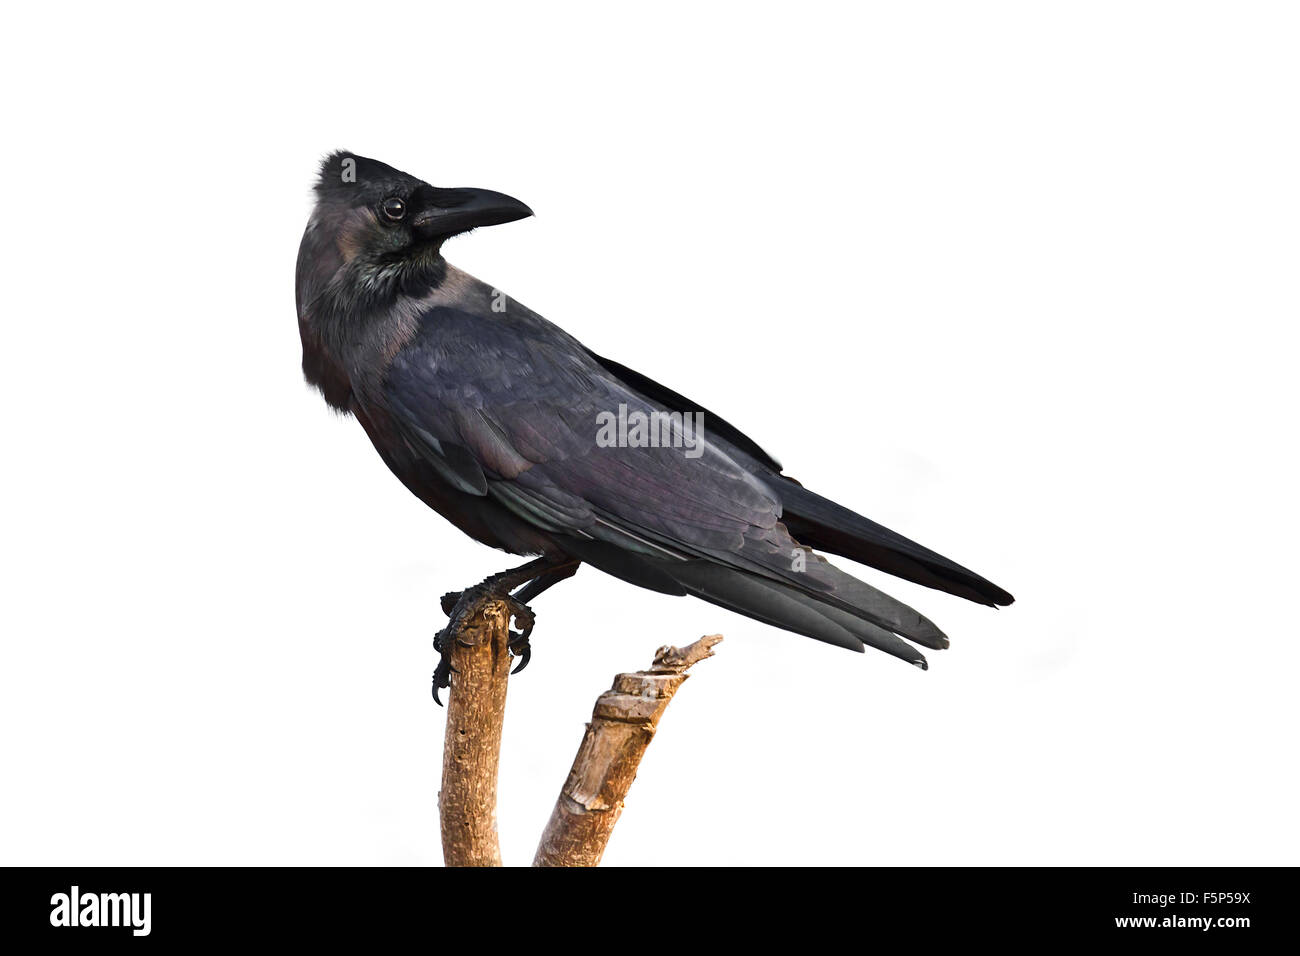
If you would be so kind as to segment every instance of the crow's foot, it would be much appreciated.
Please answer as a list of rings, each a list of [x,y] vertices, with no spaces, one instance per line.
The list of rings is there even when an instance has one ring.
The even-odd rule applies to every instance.
[[[433,698],[441,706],[439,689],[449,687],[452,672],[450,639],[454,638],[465,647],[472,646],[459,637],[475,609],[493,599],[504,603],[519,631],[509,631],[508,648],[512,656],[521,660],[512,673],[518,673],[526,667],[531,655],[529,639],[535,623],[535,614],[528,605],[511,596],[510,592],[533,580],[555,566],[544,558],[519,568],[493,575],[480,584],[459,592],[450,592],[442,596],[440,604],[449,618],[447,625],[434,636],[434,648],[441,656],[433,675]]]

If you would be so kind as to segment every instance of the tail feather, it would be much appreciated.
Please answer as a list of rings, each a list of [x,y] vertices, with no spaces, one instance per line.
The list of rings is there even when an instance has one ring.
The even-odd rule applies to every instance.
[[[700,598],[760,621],[831,644],[860,652],[866,644],[925,669],[928,665],[923,655],[900,637],[880,626],[823,602],[808,594],[789,586],[739,570],[703,561],[668,564],[664,569],[689,592]]]
[[[946,649],[950,643],[948,637],[931,620],[904,603],[835,567],[819,555],[814,555],[817,577],[830,582],[832,587],[831,593],[837,602],[835,610],[894,633],[925,647],[935,649]]]
[[[848,630],[868,645],[902,659],[924,670],[928,670],[928,662],[923,654],[896,634],[835,607],[818,605],[819,612]],[[800,595],[803,600],[812,600]]]
[[[855,560],[899,577],[985,605],[1002,606],[1014,603],[1012,595],[979,575],[889,529],[803,487],[794,481],[782,477],[774,484],[783,504],[783,522],[794,537],[802,544]]]

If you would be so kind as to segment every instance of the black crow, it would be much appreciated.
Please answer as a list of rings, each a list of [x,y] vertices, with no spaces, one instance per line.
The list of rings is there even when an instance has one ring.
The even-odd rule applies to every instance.
[[[530,216],[531,209],[509,196],[485,190],[437,188],[375,160],[340,152],[324,160],[316,187],[316,206],[301,242],[295,287],[305,375],[331,406],[358,419],[386,464],[415,495],[480,543],[539,560],[485,581],[532,623],[524,603],[586,563],[636,585],[666,594],[695,596],[778,627],[856,651],[870,645],[925,669],[925,657],[908,642],[943,649],[949,640],[929,619],[835,567],[811,549],[821,549],[984,605],[1009,605],[1013,597],[981,576],[783,476],[779,463],[729,422],[646,376],[592,352],[562,329],[443,259],[442,246],[453,235]]]

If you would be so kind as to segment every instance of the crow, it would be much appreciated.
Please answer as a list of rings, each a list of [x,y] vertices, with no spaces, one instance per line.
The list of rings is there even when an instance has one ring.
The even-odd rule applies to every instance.
[[[925,669],[927,660],[915,646],[943,649],[950,641],[928,618],[832,565],[815,548],[983,605],[1010,605],[1013,596],[981,576],[784,476],[779,462],[726,420],[641,373],[594,353],[569,334],[506,295],[449,264],[441,252],[447,238],[533,215],[525,204],[502,193],[472,188],[438,188],[375,160],[339,151],[323,160],[315,188],[315,207],[302,239],[296,268],[296,298],[305,376],[330,406],[359,420],[384,462],[411,492],[465,533],[484,544],[536,560],[488,579],[480,587],[508,601],[522,630],[510,648],[527,662],[530,600],[586,563],[636,586],[671,595],[690,595],[780,628],[861,653],[868,645]],[[446,686],[447,669],[441,666],[434,686]],[[458,594],[442,601],[450,615]]]

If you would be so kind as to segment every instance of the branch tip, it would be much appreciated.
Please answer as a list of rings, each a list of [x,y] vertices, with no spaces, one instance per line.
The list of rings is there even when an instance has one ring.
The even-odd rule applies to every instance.
[[[695,642],[683,648],[667,645],[660,647],[656,653],[652,666],[652,671],[662,671],[682,673],[698,662],[715,655],[712,648],[723,640],[723,636],[719,634],[703,636]]]

